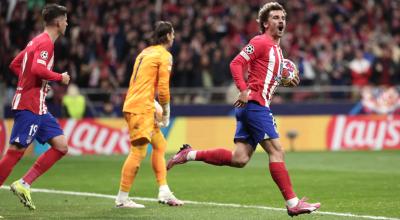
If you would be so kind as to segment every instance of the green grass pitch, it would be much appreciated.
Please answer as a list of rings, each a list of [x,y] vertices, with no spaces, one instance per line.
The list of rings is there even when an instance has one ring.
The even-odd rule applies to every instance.
[[[366,216],[386,217],[384,219],[400,219],[400,151],[385,151],[383,152],[304,152],[287,153],[286,160],[295,190],[299,197],[306,196],[313,202],[320,201],[322,205],[320,212],[296,217],[298,219],[367,219]],[[219,219],[291,219],[284,210],[272,210],[266,209],[207,205],[209,204],[186,204],[182,207],[169,207],[153,201],[136,201],[146,205],[146,209],[115,209],[113,198],[104,198],[36,192],[31,195],[38,210],[28,211],[9,190],[0,189],[0,215],[5,219]],[[211,166],[200,162],[194,162],[174,167],[168,174],[169,185],[179,199],[192,201],[284,208],[284,203],[280,193],[269,175],[267,154],[256,153],[249,164],[243,169]],[[114,196],[118,190],[120,172],[125,156],[85,156],[77,157],[67,156],[47,173],[34,183],[33,188],[99,193]],[[156,198],[158,189],[148,156],[143,162],[130,196],[145,198]],[[36,158],[26,157],[18,164],[5,184],[9,185],[12,181],[21,177]],[[350,213],[357,216],[339,216],[331,213]]]

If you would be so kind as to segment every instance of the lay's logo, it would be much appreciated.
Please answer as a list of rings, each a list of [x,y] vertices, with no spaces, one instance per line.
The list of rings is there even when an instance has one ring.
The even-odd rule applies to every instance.
[[[395,115],[383,116],[366,115],[364,116],[348,116],[340,115],[332,118],[328,126],[327,143],[331,151],[344,150],[375,150],[396,149],[400,149],[400,117]]]

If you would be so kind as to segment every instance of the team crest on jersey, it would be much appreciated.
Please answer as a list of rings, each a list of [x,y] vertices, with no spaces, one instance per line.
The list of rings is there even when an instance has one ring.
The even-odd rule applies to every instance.
[[[244,51],[248,54],[252,54],[254,51],[254,46],[250,44],[249,44],[245,47]]]
[[[48,52],[46,51],[41,51],[40,56],[43,60],[47,60],[48,58]]]

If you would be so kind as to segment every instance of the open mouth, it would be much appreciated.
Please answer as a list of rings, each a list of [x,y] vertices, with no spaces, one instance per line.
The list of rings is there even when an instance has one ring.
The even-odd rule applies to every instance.
[[[284,28],[283,25],[279,25],[278,28],[279,31],[283,31]]]

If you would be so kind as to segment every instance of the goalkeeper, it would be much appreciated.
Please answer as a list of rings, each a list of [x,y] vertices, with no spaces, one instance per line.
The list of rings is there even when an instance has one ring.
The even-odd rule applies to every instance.
[[[128,196],[134,181],[142,160],[145,158],[148,144],[150,143],[153,147],[151,158],[153,168],[159,188],[158,198],[159,202],[173,206],[183,205],[183,202],[177,199],[170,190],[167,184],[166,175],[165,152],[167,143],[159,127],[165,127],[169,125],[170,109],[169,105],[170,101],[169,81],[172,64],[172,56],[167,49],[171,47],[174,39],[174,31],[171,22],[158,21],[153,34],[153,45],[146,48],[137,56],[123,108],[124,117],[128,124],[131,146],[130,152],[122,168],[119,192],[115,202],[117,208],[144,208],[144,205],[138,204],[131,200]],[[159,101],[163,110],[162,118],[155,119],[155,99],[157,92]]]

